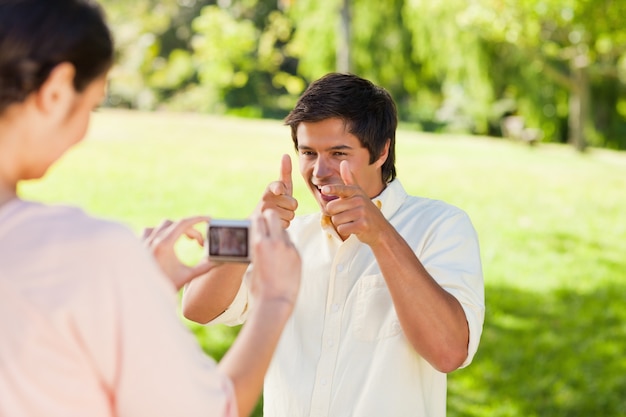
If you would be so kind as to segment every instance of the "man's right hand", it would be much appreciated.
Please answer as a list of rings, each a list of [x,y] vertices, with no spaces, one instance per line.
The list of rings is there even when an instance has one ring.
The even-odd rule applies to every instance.
[[[298,206],[298,202],[293,196],[292,169],[291,158],[286,154],[282,156],[280,175],[278,181],[271,182],[265,190],[257,208],[257,212],[261,213],[268,209],[275,210],[281,221],[282,227],[286,229],[295,216],[295,212]]]

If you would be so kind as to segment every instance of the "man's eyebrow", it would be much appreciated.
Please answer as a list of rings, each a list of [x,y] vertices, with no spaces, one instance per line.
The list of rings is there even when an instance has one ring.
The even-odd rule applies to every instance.
[[[351,146],[347,145],[337,145],[329,148],[323,149],[326,151],[348,150],[352,150],[353,149]],[[298,149],[301,150],[313,150],[313,148],[309,146],[303,145],[298,145]]]

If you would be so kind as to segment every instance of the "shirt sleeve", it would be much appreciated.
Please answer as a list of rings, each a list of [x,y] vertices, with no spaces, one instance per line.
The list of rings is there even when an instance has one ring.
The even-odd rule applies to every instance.
[[[230,306],[221,314],[205,325],[223,324],[229,326],[236,326],[244,323],[248,316],[249,298],[249,290],[248,283],[252,265],[246,271],[242,280],[242,284]]]
[[[419,257],[424,266],[438,283],[458,300],[464,311],[467,320],[469,331],[468,356],[461,367],[465,367],[470,364],[477,350],[482,332],[485,312],[484,285],[478,238],[475,230],[469,218],[465,212],[458,210],[440,220],[440,224],[435,228],[429,238],[423,253]]]
[[[176,291],[170,282],[161,272],[153,258],[132,233],[124,229],[108,235],[94,244],[101,256],[93,267],[100,289],[94,304],[106,303],[110,306],[109,317],[92,317],[94,324],[103,322],[102,328],[92,327],[86,336],[90,340],[96,340],[105,347],[94,347],[98,359],[109,365],[103,372],[112,393],[113,414],[120,416],[170,416],[183,414],[188,417],[213,415],[220,416],[236,416],[237,410],[232,383],[225,375],[221,374],[214,361],[203,352],[192,333],[184,325],[176,310],[177,304]]]

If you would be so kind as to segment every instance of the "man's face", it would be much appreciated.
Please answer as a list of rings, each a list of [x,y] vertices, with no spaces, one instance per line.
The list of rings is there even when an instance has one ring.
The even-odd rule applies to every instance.
[[[367,148],[363,147],[358,138],[347,131],[343,120],[336,118],[331,118],[318,122],[303,122],[298,125],[297,131],[300,172],[324,213],[327,202],[338,197],[322,194],[320,190],[322,186],[330,184],[344,184],[340,172],[340,164],[343,159],[347,161],[357,183],[371,199],[376,196],[384,189],[381,173],[381,167],[388,155],[386,150],[380,158],[372,164],[369,163],[370,156]]]

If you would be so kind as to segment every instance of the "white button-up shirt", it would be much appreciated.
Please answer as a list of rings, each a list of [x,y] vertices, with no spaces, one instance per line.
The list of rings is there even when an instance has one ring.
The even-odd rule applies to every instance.
[[[328,219],[317,213],[295,218],[288,230],[303,259],[303,276],[298,300],[293,315],[285,329],[265,382],[264,397],[264,413],[265,417],[340,416],[376,417],[385,416],[444,416],[446,412],[446,375],[437,371],[414,350],[404,335],[384,278],[370,248],[353,235],[343,242]],[[456,297],[464,309],[469,327],[470,338],[465,366],[470,363],[477,349],[484,319],[484,289],[478,242],[475,231],[467,215],[459,209],[443,202],[407,195],[399,181],[394,179],[375,201],[385,216],[404,238],[433,278],[447,291]],[[232,305],[217,321],[235,324],[245,319],[247,292],[244,284]]]

